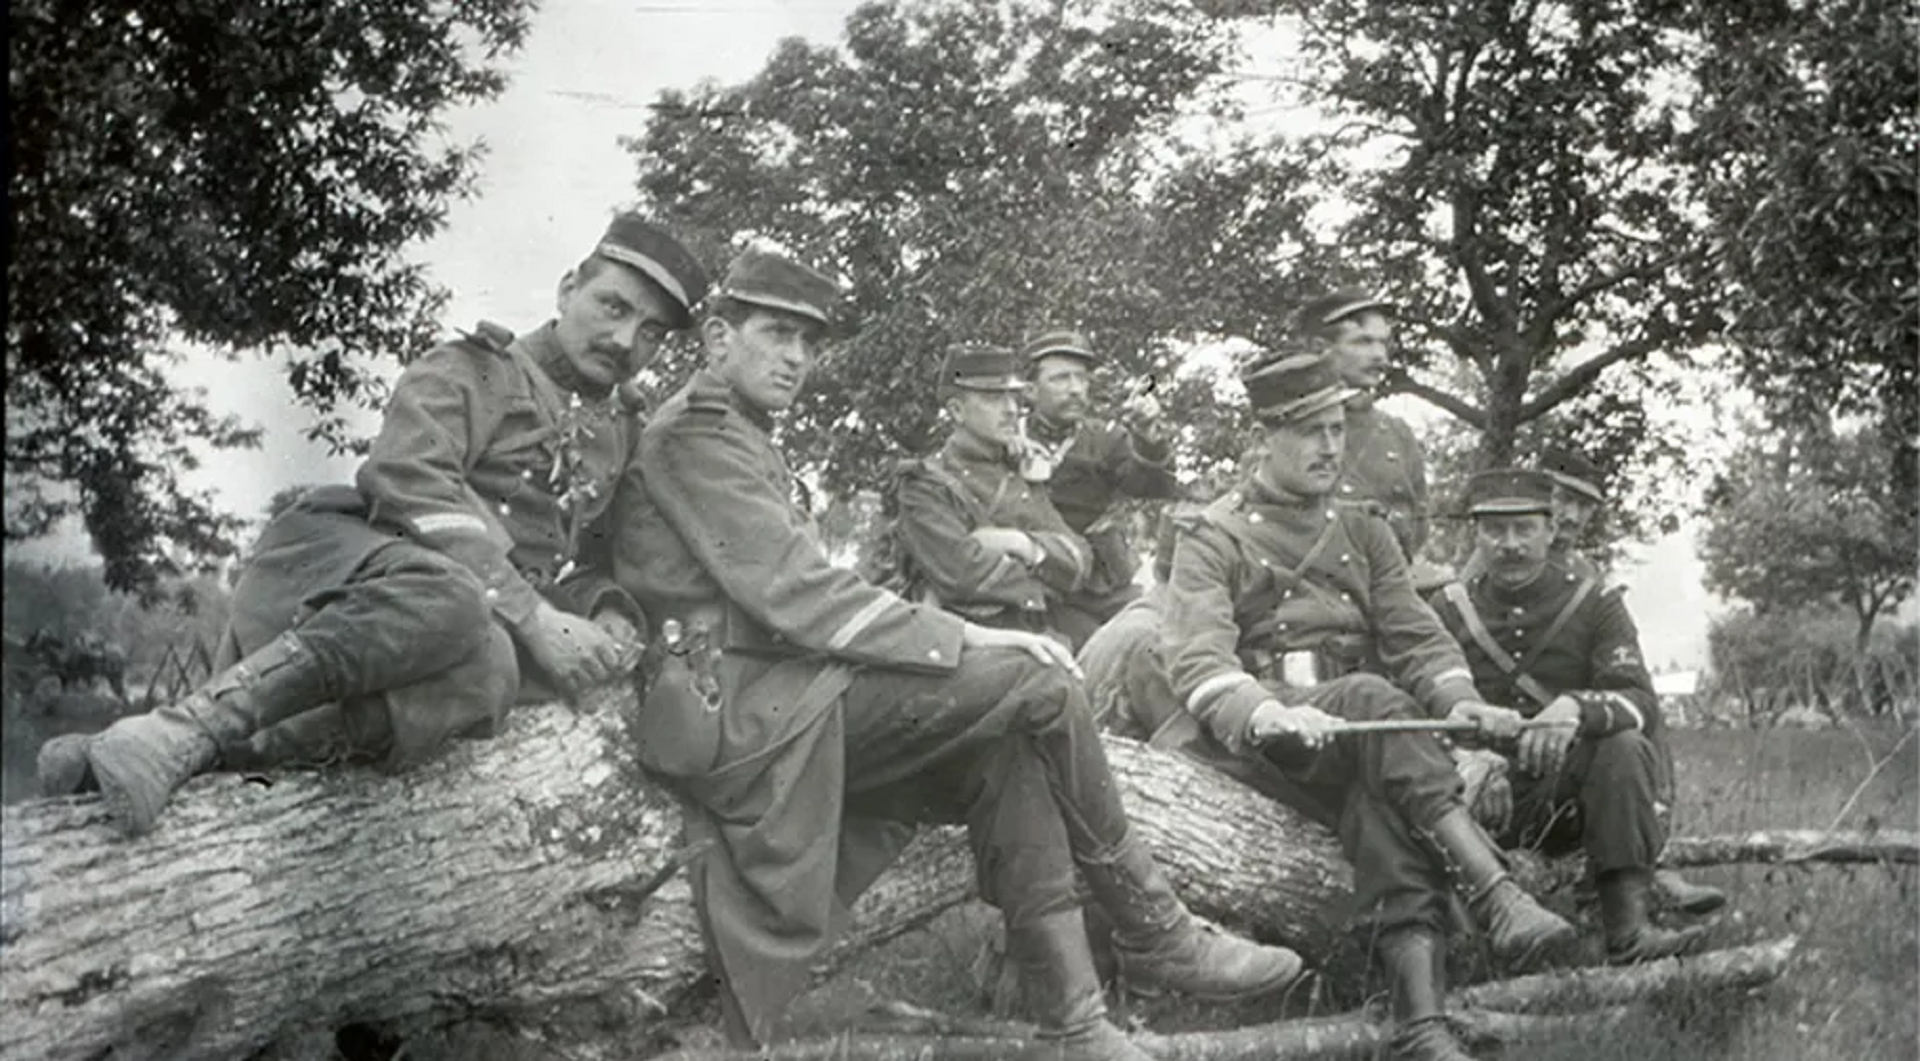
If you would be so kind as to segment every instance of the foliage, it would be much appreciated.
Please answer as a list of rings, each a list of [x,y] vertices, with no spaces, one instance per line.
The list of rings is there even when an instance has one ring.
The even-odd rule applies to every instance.
[[[210,651],[216,646],[228,616],[230,593],[215,577],[169,578],[160,584],[153,606],[143,606],[134,597],[109,591],[101,566],[55,566],[8,560],[4,566],[4,628],[10,654],[39,630],[68,643],[98,642],[126,659],[134,695],[145,692],[145,681],[167,653],[199,643]]]
[[[1916,578],[1914,555],[1920,529],[1920,497],[1889,487],[1892,457],[1876,431],[1857,430],[1841,435],[1808,430],[1750,442],[1709,492],[1706,531],[1700,546],[1709,589],[1749,603],[1760,613],[1785,613],[1822,604],[1847,611],[1856,622],[1856,649],[1866,650],[1875,620],[1895,608],[1913,592]]]
[[[440,229],[448,199],[466,191],[479,148],[439,145],[437,119],[446,109],[497,95],[505,81],[493,63],[523,40],[533,0],[496,0],[454,5],[423,0],[375,0],[353,4],[63,2],[26,0],[9,6],[9,242],[6,404],[7,538],[43,535],[69,513],[83,518],[113,587],[151,592],[182,567],[170,546],[198,556],[225,554],[238,521],[180,485],[177,472],[194,466],[196,446],[254,445],[258,432],[210,413],[199,396],[178,390],[165,378],[169,344],[183,340],[223,351],[290,351],[289,376],[300,400],[328,413],[341,401],[377,401],[379,387],[366,362],[423,347],[443,296],[399,252]],[[336,416],[315,431],[346,446]]]
[[[1895,488],[1911,493],[1916,487],[1913,446],[1920,432],[1920,274],[1920,166],[1920,54],[1914,49],[1915,15],[1911,6],[1872,0],[1732,2],[1697,0],[1693,14],[1710,44],[1701,61],[1702,106],[1691,157],[1707,189],[1705,201],[1720,252],[1717,284],[1728,308],[1742,377],[1777,413],[1804,422],[1822,422],[1835,411],[1875,416],[1895,451]]]
[[[1912,624],[1879,624],[1866,644],[1859,643],[1856,617],[1841,610],[1816,606],[1762,612],[1744,608],[1716,617],[1709,626],[1708,639],[1713,688],[1709,698],[1731,697],[1743,705],[1750,721],[1762,721],[1794,705],[1809,705],[1829,714],[1884,714],[1904,705],[1909,711],[1920,692],[1920,628]]]
[[[1014,344],[1046,326],[1085,326],[1110,364],[1102,389],[1115,398],[1127,379],[1153,378],[1163,401],[1208,425],[1207,381],[1176,374],[1172,340],[1193,333],[1177,293],[1196,263],[1170,257],[1167,221],[1154,207],[1151,154],[1169,148],[1167,124],[1223,64],[1224,36],[1201,15],[1170,13],[1151,3],[974,4],[929,2],[869,3],[851,14],[839,49],[790,40],[746,83],[664,93],[646,129],[630,142],[643,198],[661,216],[716,249],[730,236],[771,241],[846,278],[851,334],[818,373],[811,399],[786,422],[788,448],[836,495],[881,482],[891,459],[930,448],[939,435],[933,381],[944,346],[962,339]],[[1219,452],[1238,447],[1217,431],[1209,444]]]
[[[1338,227],[1339,272],[1390,292],[1403,309],[1402,342],[1409,370],[1389,385],[1424,398],[1472,426],[1479,435],[1475,467],[1502,465],[1514,458],[1521,428],[1567,406],[1617,366],[1686,357],[1716,325],[1710,294],[1687,281],[1683,266],[1704,254],[1696,223],[1688,216],[1683,171],[1672,164],[1682,102],[1667,83],[1679,66],[1675,42],[1650,15],[1656,4],[1571,1],[1516,5],[1494,0],[1381,4],[1355,0],[1298,5],[1304,63],[1298,99],[1326,113],[1331,129],[1277,140],[1273,150],[1311,172],[1313,187],[1350,216]],[[1638,444],[1639,427],[1620,423],[1623,443]],[[1623,409],[1640,405],[1639,393],[1628,393]]]

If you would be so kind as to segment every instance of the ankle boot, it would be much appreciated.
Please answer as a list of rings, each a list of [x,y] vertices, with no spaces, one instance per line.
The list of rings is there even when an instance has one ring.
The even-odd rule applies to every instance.
[[[150,831],[172,794],[191,777],[211,766],[223,748],[239,744],[261,729],[331,699],[323,669],[294,633],[286,633],[214,677],[181,701],[116,723],[89,744],[87,755],[111,815],[126,836],[138,836]]]
[[[98,790],[87,756],[87,750],[96,735],[92,734],[64,734],[51,738],[43,743],[36,756],[36,777],[39,794],[44,797],[68,796]]]
[[[1666,906],[1692,915],[1703,915],[1719,909],[1728,901],[1725,892],[1720,889],[1692,882],[1675,870],[1656,870],[1653,879],[1655,897]]]
[[[1487,936],[1496,959],[1510,968],[1523,968],[1538,959],[1550,957],[1569,948],[1578,938],[1578,932],[1569,922],[1542,907],[1511,878],[1500,851],[1463,806],[1455,806],[1422,831],[1429,844],[1439,853],[1456,886],[1467,895],[1469,910]]]
[[[1677,931],[1658,928],[1651,923],[1648,911],[1653,872],[1645,869],[1624,869],[1602,873],[1597,884],[1608,960],[1613,964],[1630,964],[1683,954],[1695,948],[1706,937],[1706,926],[1697,926]]]
[[[1073,909],[1046,915],[1023,927],[1007,926],[1007,950],[1018,971],[1028,1002],[1040,1029],[1036,1042],[1016,1056],[1022,1061],[1147,1061],[1147,1056],[1106,1018],[1105,1002],[1079,909]]]
[[[1445,993],[1444,938],[1427,928],[1396,929],[1381,938],[1375,950],[1389,977],[1394,1029],[1389,1046],[1389,1057],[1395,1061],[1471,1061],[1444,1014],[1441,1001]]]
[[[1206,1000],[1230,1001],[1286,991],[1302,982],[1307,972],[1302,958],[1289,948],[1260,944],[1204,929],[1179,899],[1145,845],[1130,834],[1106,856],[1079,862],[1092,893],[1114,923],[1114,949],[1121,976],[1129,988],[1147,993],[1163,988]]]

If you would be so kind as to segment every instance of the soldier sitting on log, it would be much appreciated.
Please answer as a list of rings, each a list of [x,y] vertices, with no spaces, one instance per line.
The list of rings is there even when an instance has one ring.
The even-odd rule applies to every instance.
[[[1089,544],[1067,526],[1043,487],[1031,485],[1018,473],[1021,378],[1013,351],[967,343],[948,350],[939,377],[939,395],[954,426],[945,444],[931,456],[901,462],[886,501],[893,518],[888,531],[898,582],[891,585],[909,599],[927,601],[983,625],[1059,633],[1057,614],[1066,597],[1083,587],[1094,566]]]
[[[998,906],[1044,1040],[1023,1056],[1068,1061],[1140,1061],[1146,1056],[1108,1021],[1074,885],[1077,868],[1117,926],[1117,950],[1132,976],[1203,997],[1282,991],[1303,975],[1295,953],[1201,930],[1130,826],[1069,656],[1057,642],[1032,632],[991,628],[897,596],[828,561],[808,514],[794,501],[794,477],[770,435],[811,374],[836,291],[820,273],[780,256],[749,251],[734,262],[701,326],[709,362],[649,423],[617,504],[617,574],[656,625],[638,754],[697,807],[693,827],[711,842],[692,864],[692,885],[731,1041],[744,1045],[770,1041],[850,905],[891,861],[920,820],[965,821],[984,897]]]
[[[1647,910],[1654,868],[1666,837],[1656,802],[1670,788],[1665,777],[1670,762],[1662,753],[1663,720],[1639,648],[1635,626],[1620,596],[1550,559],[1553,478],[1539,470],[1505,469],[1478,473],[1468,483],[1467,500],[1487,571],[1466,583],[1453,582],[1432,596],[1434,610],[1463,647],[1479,686],[1544,725],[1528,730],[1518,747],[1513,820],[1504,838],[1512,843],[1549,848],[1583,845],[1596,876],[1608,959],[1626,963],[1684,953],[1702,941],[1704,928],[1675,932],[1653,927]]]
[[[237,583],[218,672],[182,700],[117,723],[98,735],[57,739],[42,747],[38,780],[49,795],[99,787],[116,822],[130,835],[151,830],[174,790],[218,761],[248,769],[354,753],[399,768],[429,755],[453,736],[488,732],[528,683],[540,700],[607,679],[633,654],[639,616],[589,549],[639,424],[618,387],[652,359],[667,332],[686,327],[707,283],[701,268],[673,236],[630,214],[616,217],[593,252],[559,281],[556,319],[518,340],[493,324],[427,352],[402,373],[356,485],[312,489],[265,527]]]
[[[1345,402],[1355,394],[1324,356],[1298,356],[1253,366],[1243,378],[1256,415],[1265,426],[1264,453],[1241,485],[1184,521],[1172,559],[1159,635],[1125,675],[1127,711],[1156,744],[1209,762],[1336,829],[1354,869],[1360,923],[1389,977],[1394,1012],[1393,1057],[1456,1060],[1466,1056],[1442,1010],[1448,883],[1458,885],[1501,962],[1519,966],[1558,952],[1578,935],[1569,923],[1539,906],[1508,874],[1502,855],[1462,803],[1462,781],[1439,738],[1430,732],[1340,733],[1349,721],[1389,728],[1444,718],[1499,739],[1518,734],[1520,714],[1484,703],[1457,646],[1414,592],[1399,542],[1384,519],[1334,501],[1344,449]],[[1112,683],[1113,676],[1089,672],[1090,683]]]

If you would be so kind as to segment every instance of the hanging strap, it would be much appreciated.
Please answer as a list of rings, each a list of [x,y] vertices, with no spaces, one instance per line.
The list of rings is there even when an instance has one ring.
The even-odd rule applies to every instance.
[[[1515,686],[1523,693],[1544,707],[1554,698],[1538,681],[1524,671],[1521,664],[1497,642],[1460,582],[1454,581],[1444,587],[1443,594],[1455,607],[1461,616],[1471,638],[1487,657],[1507,675],[1513,678]]]

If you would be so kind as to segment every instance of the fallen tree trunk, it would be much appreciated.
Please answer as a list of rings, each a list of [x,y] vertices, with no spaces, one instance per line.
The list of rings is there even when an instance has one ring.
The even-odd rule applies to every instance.
[[[115,837],[95,797],[5,807],[0,866],[0,1058],[89,1058],[114,1049],[134,1055],[239,1056],[270,1041],[363,1021],[406,1031],[482,1014],[509,1021],[590,1055],[596,1042],[631,1057],[637,1043],[685,1021],[706,980],[689,895],[678,869],[689,856],[677,803],[634,766],[626,721],[636,706],[629,690],[604,690],[580,714],[551,706],[517,710],[499,738],[461,745],[437,761],[396,777],[360,769],[248,779],[232,774],[200,777],[179,794],[154,834],[128,842]],[[1326,831],[1202,767],[1116,739],[1108,747],[1137,825],[1195,911],[1240,931],[1288,943],[1315,959],[1331,949],[1350,872]],[[971,862],[955,829],[928,830],[858,906],[856,925],[828,963],[919,926],[972,894]]]
[[[1782,864],[1810,862],[1893,862],[1913,864],[1920,861],[1920,833],[1898,830],[1853,831],[1767,830],[1738,835],[1671,839],[1662,857],[1663,864],[1679,867],[1745,863]]]
[[[1759,944],[1616,969],[1573,969],[1478,985],[1452,994],[1448,1007],[1475,1043],[1597,1042],[1628,1018],[1634,1006],[1673,992],[1744,990],[1779,978],[1797,947],[1797,936]],[[1032,1028],[1012,1022],[953,1021],[940,1014],[894,1005],[880,1014],[892,1027],[877,1031],[857,1031],[828,1039],[782,1044],[762,1055],[725,1051],[680,1051],[662,1061],[744,1061],[751,1056],[783,1061],[981,1061],[1004,1057],[1031,1041]],[[1161,1061],[1314,1061],[1374,1056],[1391,1029],[1365,1012],[1332,1017],[1294,1020],[1216,1031],[1135,1035],[1136,1045]]]

